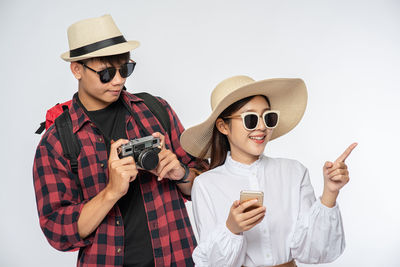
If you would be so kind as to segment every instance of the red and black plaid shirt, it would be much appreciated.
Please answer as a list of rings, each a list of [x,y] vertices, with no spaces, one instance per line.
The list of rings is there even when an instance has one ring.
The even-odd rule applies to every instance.
[[[41,228],[50,244],[55,248],[62,251],[69,251],[80,250],[77,266],[122,266],[124,255],[124,228],[120,211],[117,205],[113,207],[95,231],[85,239],[81,239],[78,233],[77,222],[84,204],[105,188],[108,182],[108,156],[105,142],[100,132],[77,103],[77,96],[74,96],[70,111],[73,127],[73,131],[77,136],[81,145],[81,150],[78,160],[78,175],[82,185],[84,201],[80,201],[77,187],[68,160],[63,156],[61,144],[56,130],[53,125],[43,136],[38,146],[34,160],[33,173],[35,192]],[[140,171],[137,177],[139,181],[147,217],[147,221],[152,243],[154,259],[156,266],[193,266],[191,255],[196,243],[184,202],[183,195],[174,183],[166,178],[160,182],[150,173]],[[144,127],[151,133],[156,131],[165,134],[165,146],[174,152],[180,161],[190,167],[194,167],[195,160],[183,150],[179,142],[179,137],[183,131],[183,127],[175,113],[165,100],[158,98],[168,111],[171,124],[171,137],[166,134],[155,117],[141,99],[124,91],[122,95],[124,101],[132,107],[133,112],[137,113]],[[129,139],[142,137],[140,129],[131,115],[126,115],[126,132]]]

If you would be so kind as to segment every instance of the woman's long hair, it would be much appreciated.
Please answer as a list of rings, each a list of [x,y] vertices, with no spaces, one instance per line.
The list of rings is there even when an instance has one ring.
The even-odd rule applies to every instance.
[[[219,131],[214,122],[213,130],[211,138],[202,151],[199,158],[202,159],[206,156],[208,150],[211,148],[211,152],[210,163],[209,169],[212,169],[224,164],[228,151],[230,151],[230,145],[227,137]],[[219,115],[217,119],[220,118],[226,123],[228,123],[229,127],[231,126],[230,119],[225,118],[231,115],[238,110],[248,103],[251,99],[255,97],[256,95],[250,96],[237,101],[229,106]],[[265,98],[269,106],[271,107],[268,97],[260,95]]]

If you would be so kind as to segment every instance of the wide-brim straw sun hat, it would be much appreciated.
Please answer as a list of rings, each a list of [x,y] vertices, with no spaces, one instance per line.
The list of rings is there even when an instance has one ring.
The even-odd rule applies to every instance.
[[[104,15],[104,16],[82,20],[75,23],[70,26],[67,31],[69,46],[70,50],[61,55],[62,59],[69,62],[82,60],[90,58],[108,56],[120,54],[128,52],[136,48],[141,44],[137,41],[127,41],[117,27],[114,21],[110,15]]]
[[[298,78],[276,78],[257,81],[247,76],[234,76],[219,83],[213,91],[211,95],[211,105],[212,113],[204,122],[189,128],[182,133],[180,140],[183,149],[195,157],[200,157],[203,151],[210,141],[216,120],[221,113],[228,107],[239,100],[250,96],[261,95],[267,96],[271,104],[271,109],[280,111],[280,116],[278,125],[274,130],[270,140],[276,139],[292,130],[300,121],[305,111],[307,103],[307,91],[306,86],[303,80]],[[203,158],[210,158],[211,147]]]

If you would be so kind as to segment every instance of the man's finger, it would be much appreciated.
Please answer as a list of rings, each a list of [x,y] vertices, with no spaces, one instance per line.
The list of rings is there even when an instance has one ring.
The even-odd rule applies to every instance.
[[[352,151],[357,145],[357,143],[354,143],[352,144],[345,150],[343,154],[338,157],[335,162],[344,162],[350,154]]]
[[[172,162],[171,162],[167,164],[162,170],[159,175],[159,181],[164,178],[165,178],[165,175],[178,166]]]
[[[110,165],[110,167],[114,168],[114,169],[119,167],[122,166],[127,165],[131,165],[135,166],[135,163],[132,156],[128,156],[130,157],[125,157],[119,160],[113,161]]]
[[[165,166],[169,164],[171,160],[168,153],[162,153],[165,152],[169,152],[165,150],[163,151],[162,151],[158,154],[159,156],[159,162],[155,170],[157,174],[160,174],[165,167]]]
[[[121,173],[125,173],[129,176],[133,176],[137,174],[138,171],[137,170],[135,166],[133,165],[123,165],[125,166],[121,166],[118,168],[118,172]]]
[[[164,135],[160,134],[162,133],[156,132],[151,135],[156,138],[160,138],[160,148],[162,151],[165,147],[165,139]]]
[[[118,154],[118,148],[122,145],[128,143],[129,141],[125,139],[119,139],[119,140],[111,144],[110,151],[110,155],[109,160],[117,160],[119,159]]]

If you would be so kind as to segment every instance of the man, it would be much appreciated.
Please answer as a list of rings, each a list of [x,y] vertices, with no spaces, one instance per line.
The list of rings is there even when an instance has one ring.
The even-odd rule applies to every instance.
[[[109,15],[80,21],[70,26],[68,32],[70,50],[60,56],[66,61],[71,62],[70,67],[74,76],[78,81],[78,92],[74,95],[69,112],[71,118],[73,131],[81,148],[78,160],[77,176],[81,185],[81,190],[74,178],[69,160],[64,156],[59,134],[55,126],[49,128],[38,145],[33,168],[34,185],[41,227],[50,244],[57,249],[63,251],[73,251],[79,249],[78,266],[193,266],[191,255],[196,243],[184,203],[183,197],[189,195],[197,167],[194,158],[184,152],[179,142],[183,128],[175,113],[165,100],[157,98],[168,113],[171,127],[169,135],[162,127],[156,117],[142,99],[125,91],[124,86],[126,79],[132,72],[136,63],[130,59],[130,51],[138,47],[139,43],[135,41],[126,41]],[[117,149],[131,139],[144,137],[150,134],[161,139],[161,150],[158,155],[159,163],[153,171],[146,171],[139,168],[132,157],[119,158]],[[83,196],[83,200],[79,196],[79,190]]]

